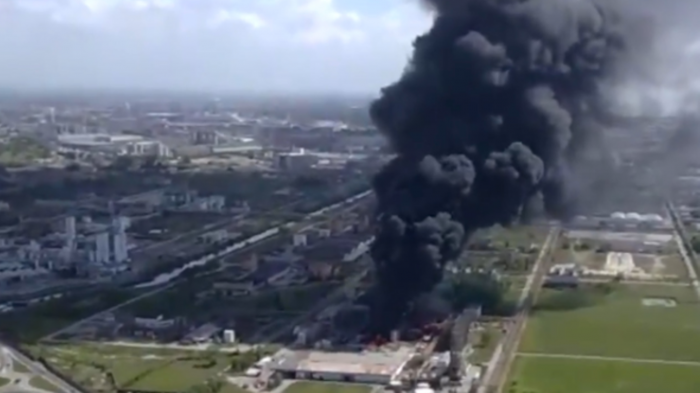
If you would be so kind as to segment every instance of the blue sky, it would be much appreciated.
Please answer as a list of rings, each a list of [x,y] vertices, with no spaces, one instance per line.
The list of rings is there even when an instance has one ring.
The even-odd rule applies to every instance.
[[[0,0],[0,87],[57,88],[124,88],[246,91],[355,92],[370,93],[395,79],[405,64],[413,37],[428,27],[431,18],[419,6],[417,0]]]

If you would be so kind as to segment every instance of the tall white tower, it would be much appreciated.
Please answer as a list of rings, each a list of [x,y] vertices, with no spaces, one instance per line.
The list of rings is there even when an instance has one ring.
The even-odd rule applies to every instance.
[[[75,249],[76,241],[76,220],[75,216],[71,215],[65,218],[65,238],[64,251],[66,259],[70,260],[72,257]]]
[[[128,249],[126,231],[129,224],[129,217],[119,216],[113,220],[113,237],[114,261],[117,263],[121,263],[125,262],[129,259],[128,254]]]
[[[110,262],[110,257],[109,232],[99,232],[95,237],[95,261],[99,264],[106,264]]]
[[[35,269],[39,268],[40,255],[41,247],[37,241],[33,240],[31,240],[29,244],[29,253],[28,251],[30,261],[33,263]]]

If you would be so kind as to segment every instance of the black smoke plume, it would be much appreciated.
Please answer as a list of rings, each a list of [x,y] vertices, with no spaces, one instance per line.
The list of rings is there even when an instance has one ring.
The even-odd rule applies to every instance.
[[[530,214],[531,207],[539,206],[554,217],[565,218],[575,210],[581,185],[577,165],[586,150],[603,148],[595,109],[600,107],[600,85],[622,71],[630,50],[623,18],[604,0],[433,0],[428,2],[436,15],[430,31],[415,39],[413,57],[398,81],[382,90],[380,98],[373,103],[369,112],[377,128],[386,136],[396,156],[374,179],[374,189],[378,200],[377,231],[372,253],[376,265],[379,299],[374,308],[373,330],[384,335],[397,324],[420,294],[428,293],[441,281],[445,264],[459,256],[470,234],[478,229],[496,224],[508,225]]]

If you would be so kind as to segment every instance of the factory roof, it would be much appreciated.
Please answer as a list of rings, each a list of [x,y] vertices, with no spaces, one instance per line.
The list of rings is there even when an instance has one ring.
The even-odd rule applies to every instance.
[[[408,347],[401,347],[396,350],[386,350],[355,352],[298,351],[291,352],[272,365],[273,368],[288,371],[307,372],[318,372],[348,374],[367,374],[391,376],[397,372],[409,360],[413,353],[412,349]]]
[[[71,134],[59,135],[58,138],[59,143],[67,145],[80,146],[102,146],[114,144],[133,142],[139,142],[145,139],[141,136],[135,135],[113,134],[104,134],[97,133],[93,134]]]
[[[669,233],[655,233],[633,232],[627,232],[591,230],[572,230],[568,232],[567,238],[577,238],[595,240],[601,240],[611,242],[633,242],[643,244],[664,244],[673,240],[673,235]]]

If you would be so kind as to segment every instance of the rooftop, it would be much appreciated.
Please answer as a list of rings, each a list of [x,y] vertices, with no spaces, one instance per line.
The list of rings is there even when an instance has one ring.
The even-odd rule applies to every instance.
[[[673,240],[672,234],[660,233],[625,232],[598,231],[580,230],[572,230],[568,232],[568,238],[577,238],[593,240],[625,242],[633,242],[643,244],[664,244]]]
[[[404,346],[394,350],[385,350],[354,352],[295,351],[291,351],[271,367],[292,371],[320,372],[350,374],[368,374],[389,376],[394,374],[409,360],[413,353],[412,348]]]

